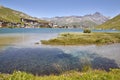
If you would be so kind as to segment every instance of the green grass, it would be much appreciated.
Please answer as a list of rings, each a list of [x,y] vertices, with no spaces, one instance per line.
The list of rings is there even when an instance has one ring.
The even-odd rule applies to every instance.
[[[47,21],[39,19],[36,19],[26,14],[12,9],[1,6],[0,7],[0,20],[3,21],[17,23],[22,23],[22,24],[25,22],[21,22],[21,18],[30,19],[37,20],[39,22],[46,23]]]
[[[120,15],[117,16],[109,20],[101,25],[97,26],[97,29],[113,29],[120,30]]]
[[[100,70],[92,70],[85,72],[71,71],[66,72],[60,75],[56,75],[42,76],[35,76],[31,74],[23,72],[17,71],[16,71],[12,74],[0,74],[0,80],[120,80],[120,69],[111,69],[111,71],[109,72],[104,71]]]
[[[84,29],[83,33],[91,33],[91,30],[89,29]]]
[[[100,33],[97,32],[93,33],[62,33],[56,38],[48,40],[41,40],[42,45],[43,44],[50,45],[87,45],[94,44],[98,45],[109,44],[116,43],[120,43],[120,33],[102,33],[104,32]]]
[[[0,20],[4,21],[13,22],[22,22],[20,20],[20,16],[16,14],[15,15],[15,11],[11,9],[3,7],[0,7]]]

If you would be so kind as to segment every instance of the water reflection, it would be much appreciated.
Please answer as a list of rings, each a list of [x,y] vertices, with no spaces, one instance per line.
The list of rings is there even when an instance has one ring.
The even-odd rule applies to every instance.
[[[25,71],[28,72],[39,75],[42,75],[47,74],[45,75],[53,74],[57,74],[61,73],[65,71],[74,70],[80,70],[80,72],[85,65],[89,65],[95,69],[104,69],[108,71],[110,67],[111,68],[116,68],[120,67],[120,44],[116,44],[99,46],[92,45],[86,46],[58,46],[40,45],[42,44],[36,45],[35,43],[40,41],[41,40],[45,40],[56,37],[58,34],[58,32],[54,33],[50,33],[43,32],[45,33],[16,33],[10,34],[8,33],[4,34],[0,34],[0,49],[3,49],[1,50],[0,51],[0,72],[5,73],[11,73],[15,70]],[[7,41],[5,41],[5,38],[7,38]],[[13,38],[10,37],[15,37]],[[10,40],[11,42],[8,41]],[[11,39],[8,39],[9,38]]]
[[[92,65],[93,68],[109,70],[109,68],[118,68],[118,67],[117,63],[113,60],[106,58],[103,57],[99,55],[94,53],[84,52],[79,52],[79,55],[75,56],[73,54],[69,54],[64,52],[60,49],[56,48],[9,48],[1,52],[0,53],[0,72],[5,73],[11,73],[15,70],[25,71],[28,72],[39,75],[59,74],[59,73],[70,70],[82,70],[83,66],[87,64],[88,66],[88,64]]]

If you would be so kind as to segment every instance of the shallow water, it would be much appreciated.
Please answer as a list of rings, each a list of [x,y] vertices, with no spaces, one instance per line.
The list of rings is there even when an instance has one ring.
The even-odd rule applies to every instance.
[[[81,70],[85,65],[89,65],[93,68],[98,69],[102,69],[109,70],[109,68],[119,68],[120,66],[120,44],[114,44],[98,46],[94,45],[82,46],[54,46],[38,44],[38,45],[34,43],[39,42],[41,41],[39,40],[48,40],[48,39],[56,37],[60,32],[69,32],[67,31],[74,32],[82,32],[79,30],[71,30],[73,29],[67,30],[63,30],[65,29],[59,31],[58,29],[44,30],[43,31],[35,29],[36,30],[30,31],[33,29],[28,29],[27,32],[22,31],[17,29],[18,32],[15,32],[17,31],[13,29],[13,33],[11,29],[6,32],[2,30],[1,34],[0,35],[0,39],[5,39],[3,38],[8,37],[11,39],[10,37],[15,37],[17,41],[13,41],[12,43],[3,42],[1,43],[0,44],[2,44],[0,48],[0,72],[5,73],[11,73],[15,70],[30,72],[34,74],[40,74],[38,75],[48,74],[48,75],[52,73],[57,74],[61,73],[63,71],[74,70],[75,69]]]

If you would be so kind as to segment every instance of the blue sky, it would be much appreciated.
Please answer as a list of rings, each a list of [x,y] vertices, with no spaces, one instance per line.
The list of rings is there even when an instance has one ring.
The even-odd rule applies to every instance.
[[[114,17],[115,16],[118,14],[120,14],[120,0],[0,0],[0,5],[2,5],[16,10],[21,11],[30,15],[34,17],[39,17],[39,18],[43,17],[47,17],[62,16],[68,16],[73,15],[82,16],[88,14],[92,14],[96,12],[99,12],[106,16]]]

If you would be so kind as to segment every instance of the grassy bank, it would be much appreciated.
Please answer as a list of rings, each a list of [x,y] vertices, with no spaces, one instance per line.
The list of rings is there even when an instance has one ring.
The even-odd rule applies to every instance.
[[[82,72],[72,71],[66,72],[60,75],[56,76],[57,75],[43,76],[35,76],[31,74],[23,72],[18,71],[13,73],[14,74],[8,75],[10,74],[0,74],[0,80],[120,80],[120,69],[113,69],[109,72],[98,70],[91,70],[86,72]]]
[[[101,33],[97,32],[93,32],[95,33],[64,33],[58,34],[60,35],[56,38],[48,40],[41,40],[42,45],[43,44],[50,45],[85,45],[94,44],[98,45],[107,44],[116,43],[120,43],[120,33],[111,33],[99,32]]]

